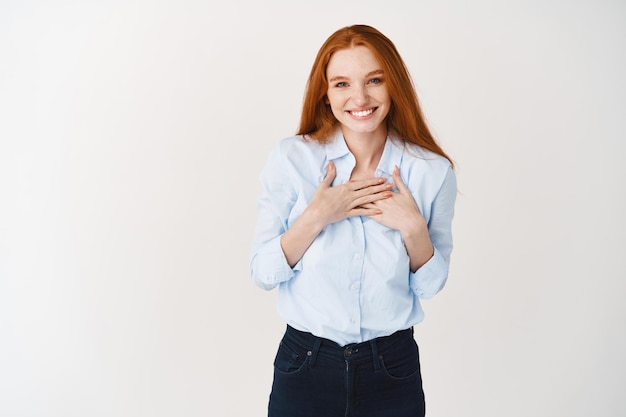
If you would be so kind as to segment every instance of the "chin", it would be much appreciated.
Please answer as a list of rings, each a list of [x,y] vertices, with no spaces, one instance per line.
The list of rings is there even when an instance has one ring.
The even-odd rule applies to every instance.
[[[373,133],[380,129],[382,123],[379,123],[372,126],[364,126],[345,124],[344,126],[346,127],[353,132],[366,134],[367,133]]]

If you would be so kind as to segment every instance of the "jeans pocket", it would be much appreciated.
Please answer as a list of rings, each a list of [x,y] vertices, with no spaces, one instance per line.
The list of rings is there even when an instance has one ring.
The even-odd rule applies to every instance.
[[[387,355],[381,354],[379,357],[382,371],[389,379],[400,382],[405,381],[419,377],[421,378],[420,372],[419,353],[416,344],[412,342],[413,347],[400,352],[394,352],[394,354]]]
[[[303,370],[310,356],[307,351],[300,352],[299,349],[291,347],[284,340],[281,341],[275,358],[274,365],[275,371],[284,374],[295,374]]]

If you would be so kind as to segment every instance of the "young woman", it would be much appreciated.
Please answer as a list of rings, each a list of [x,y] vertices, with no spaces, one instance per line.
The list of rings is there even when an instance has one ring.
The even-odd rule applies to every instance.
[[[339,29],[326,40],[315,59],[306,90],[298,135],[278,142],[260,176],[264,191],[259,200],[259,214],[251,258],[251,272],[254,282],[263,289],[278,287],[278,312],[288,325],[274,361],[274,380],[269,402],[269,417],[423,416],[425,411],[418,351],[412,328],[424,318],[419,299],[433,297],[446,282],[452,245],[451,226],[456,195],[456,181],[451,160],[437,144],[426,124],[408,71],[392,42],[376,29],[362,24]]]

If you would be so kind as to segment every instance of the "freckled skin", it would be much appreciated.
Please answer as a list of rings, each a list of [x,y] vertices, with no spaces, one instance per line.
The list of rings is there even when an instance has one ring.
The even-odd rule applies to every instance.
[[[346,137],[356,134],[365,134],[386,137],[386,126],[384,122],[391,105],[391,100],[387,90],[384,74],[381,65],[370,50],[364,46],[357,46],[352,48],[337,51],[332,55],[327,68],[327,78],[329,82],[327,97],[333,113],[339,122]],[[349,112],[374,110],[369,114],[358,116]]]

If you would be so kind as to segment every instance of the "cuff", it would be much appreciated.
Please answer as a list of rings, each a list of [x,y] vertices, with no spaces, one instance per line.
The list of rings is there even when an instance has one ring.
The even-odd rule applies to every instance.
[[[280,243],[280,236],[277,237],[266,243],[253,257],[251,261],[251,275],[256,285],[263,289],[269,290],[275,287],[282,282],[289,280],[295,275],[295,271],[301,270],[301,264],[300,260],[292,269],[289,265],[286,259]]]
[[[444,287],[448,274],[448,264],[439,251],[435,247],[433,256],[415,272],[410,274],[409,280],[411,288],[418,297],[424,299],[428,299],[433,297]]]

